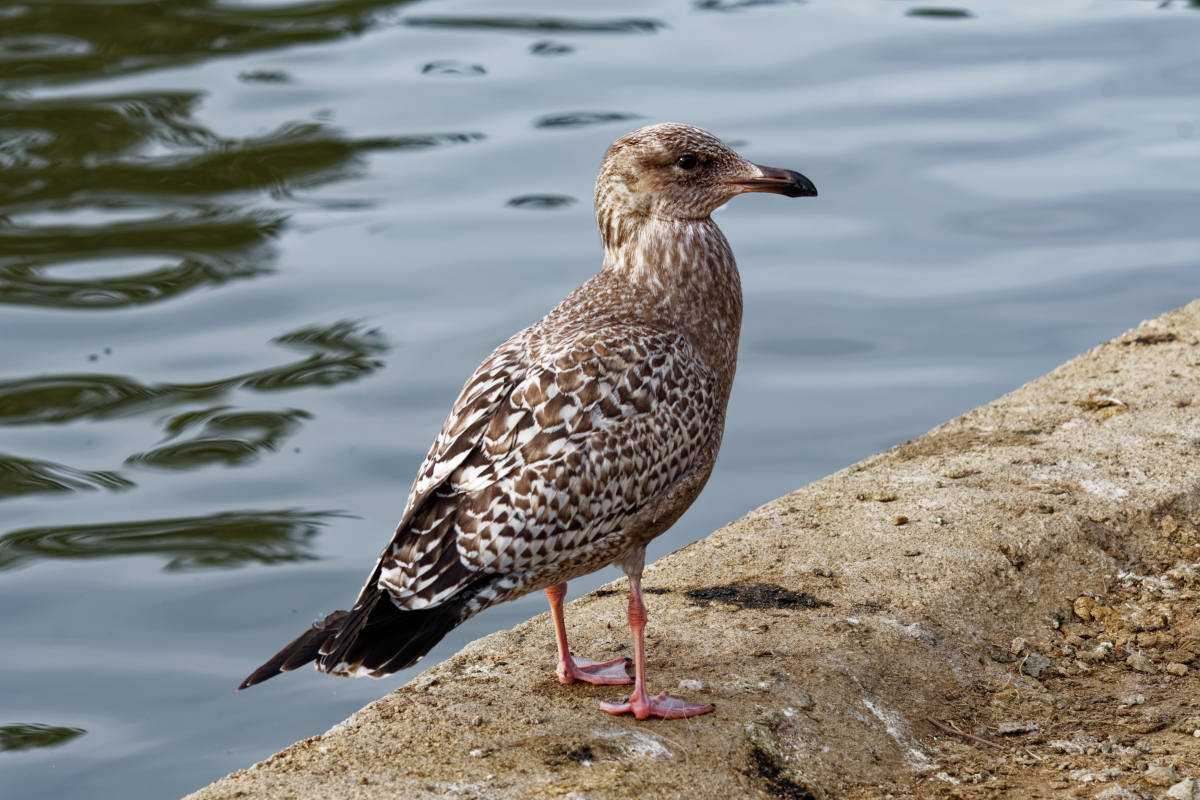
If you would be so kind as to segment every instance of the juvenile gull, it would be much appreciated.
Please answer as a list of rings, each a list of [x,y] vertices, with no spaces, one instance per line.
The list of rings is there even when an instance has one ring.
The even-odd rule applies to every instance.
[[[646,692],[643,635],[646,617],[641,585],[645,546],[672,525],[696,498],[712,471],[719,448],[735,369],[742,308],[739,274],[728,242],[709,214],[743,192],[770,192],[793,197],[817,195],[814,183],[794,171],[753,165],[703,129],[669,123],[645,127],[616,140],[604,158],[596,185],[596,211],[605,251],[603,268],[539,321],[498,346],[468,380],[418,473],[397,529],[350,611],[333,611],[246,678],[239,690],[315,660],[318,671],[341,675],[381,677],[414,664],[451,629],[491,605],[543,588],[548,595],[557,636],[559,681],[635,685],[629,699],[600,704],[606,712],[674,718],[708,713],[713,707]],[[570,654],[561,607],[568,581],[613,563],[620,564],[630,581],[628,616],[633,638],[635,678],[628,678],[625,659],[597,662]]]

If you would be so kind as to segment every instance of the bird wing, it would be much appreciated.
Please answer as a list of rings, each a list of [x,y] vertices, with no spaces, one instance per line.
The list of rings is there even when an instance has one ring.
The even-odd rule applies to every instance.
[[[713,373],[679,334],[626,325],[582,331],[534,360],[529,354],[530,328],[501,345],[470,378],[419,471],[406,512],[371,581],[389,593],[400,608],[416,609],[435,605],[485,575],[511,575],[579,561],[596,542],[619,531],[640,510],[689,472],[721,429],[723,410]]]

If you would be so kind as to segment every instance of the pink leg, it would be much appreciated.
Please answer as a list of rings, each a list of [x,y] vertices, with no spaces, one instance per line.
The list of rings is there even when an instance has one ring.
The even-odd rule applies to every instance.
[[[558,653],[558,662],[556,673],[560,682],[568,684],[581,680],[595,684],[628,684],[632,682],[625,670],[628,659],[622,658],[604,662],[598,662],[588,659],[574,656],[569,652],[563,610],[563,600],[568,585],[564,582],[546,589],[556,630]]]
[[[669,696],[667,691],[653,697],[648,696],[645,687],[645,660],[643,634],[647,617],[642,596],[640,577],[630,576],[629,621],[633,637],[635,660],[635,683],[632,695],[623,702],[600,702],[600,709],[612,714],[633,713],[637,719],[642,720],[652,716],[668,719],[694,716],[712,712],[715,706],[689,703]]]

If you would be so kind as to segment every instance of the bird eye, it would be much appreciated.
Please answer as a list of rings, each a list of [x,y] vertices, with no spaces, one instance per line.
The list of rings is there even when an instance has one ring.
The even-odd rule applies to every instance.
[[[677,166],[684,170],[689,171],[695,168],[698,164],[698,160],[695,155],[690,154],[686,154],[679,157],[676,161]]]

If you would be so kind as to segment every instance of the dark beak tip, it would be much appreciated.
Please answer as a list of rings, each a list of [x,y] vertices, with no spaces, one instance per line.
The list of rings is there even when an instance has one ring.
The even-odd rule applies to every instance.
[[[794,171],[786,170],[792,181],[786,193],[788,197],[813,197],[818,196],[818,191],[814,183],[804,175]]]

